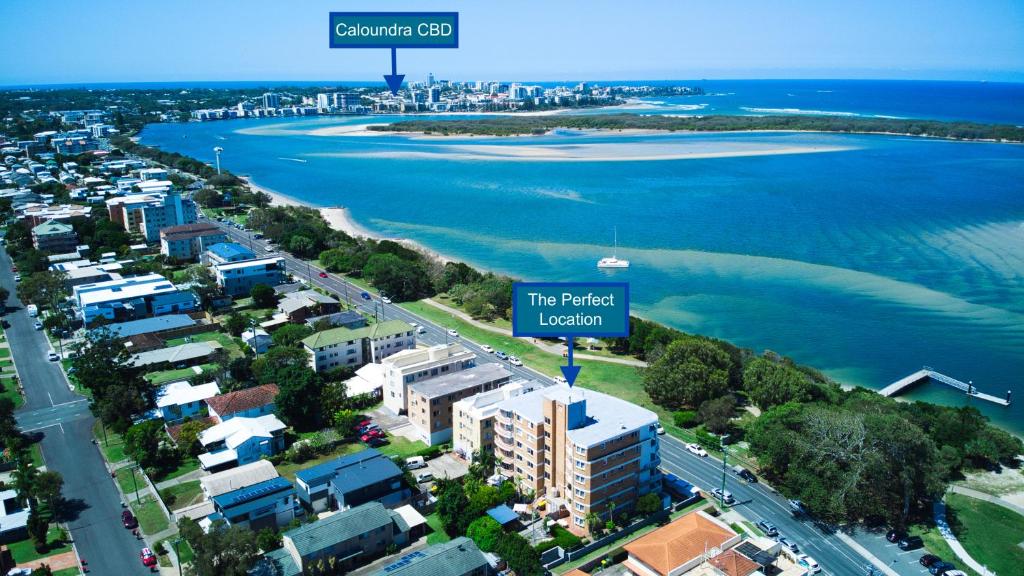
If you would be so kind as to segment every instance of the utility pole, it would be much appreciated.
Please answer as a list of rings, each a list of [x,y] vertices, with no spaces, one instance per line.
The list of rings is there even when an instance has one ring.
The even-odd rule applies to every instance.
[[[725,441],[730,435],[724,435],[720,437],[720,446],[723,452],[722,467],[722,476],[720,500],[720,505],[724,510],[725,504],[724,499],[725,495],[726,477],[728,450]]]
[[[256,322],[255,318],[250,318],[250,325],[252,336],[253,345],[252,346],[255,353],[255,359],[258,360],[259,358],[259,344],[255,330],[256,330]]]
[[[179,546],[181,539],[180,537],[173,540],[172,544],[174,548],[176,558],[178,566],[178,570],[179,576],[183,575],[182,574],[182,564],[179,551]]]
[[[133,464],[130,470],[132,475],[134,489],[136,498],[136,502],[139,502],[139,496],[137,483],[136,472],[136,468],[138,468],[138,464]]]

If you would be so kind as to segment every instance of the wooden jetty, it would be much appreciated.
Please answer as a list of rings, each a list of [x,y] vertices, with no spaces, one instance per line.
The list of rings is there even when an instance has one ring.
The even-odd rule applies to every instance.
[[[887,386],[879,391],[881,395],[889,397],[898,395],[907,389],[925,381],[933,381],[953,387],[962,391],[969,396],[1008,407],[1011,400],[1011,392],[1007,391],[1006,398],[1001,398],[978,391],[977,387],[970,383],[963,382],[940,373],[926,366],[919,370]]]

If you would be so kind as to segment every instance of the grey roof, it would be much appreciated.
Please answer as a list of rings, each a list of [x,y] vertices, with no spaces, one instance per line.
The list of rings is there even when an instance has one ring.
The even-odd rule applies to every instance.
[[[290,539],[301,557],[306,558],[339,543],[353,539],[364,533],[387,525],[392,522],[392,513],[381,503],[373,501],[330,516],[285,532],[284,537]]]
[[[218,342],[195,342],[183,344],[177,346],[144,352],[134,355],[130,361],[131,366],[140,367],[168,362],[173,363],[194,360],[208,357],[223,346]]]
[[[125,338],[136,335],[194,326],[197,322],[185,314],[172,314],[112,324],[93,330],[94,333],[103,330],[109,330],[114,337]]]
[[[405,555],[372,575],[376,576],[463,576],[477,569],[486,567],[488,563],[483,554],[469,538],[459,537],[446,543],[434,545]]]
[[[502,380],[506,382],[510,381],[512,373],[497,363],[487,363],[446,375],[432,378],[410,385],[410,390],[427,398],[434,398],[460,392],[464,390],[485,384]]]
[[[301,571],[294,561],[289,551],[283,548],[270,551],[264,554],[263,559],[258,562],[248,573],[249,576],[301,576]]]
[[[297,480],[311,486],[328,481],[341,469],[357,465],[361,468],[365,468],[368,461],[382,459],[389,460],[375,449],[369,448],[358,452],[339,457],[333,460],[319,464],[297,471],[295,475]]]
[[[387,479],[402,476],[402,470],[390,459],[380,454],[380,457],[361,461],[357,464],[351,465],[338,469],[335,475],[330,481],[336,492],[344,495]]]

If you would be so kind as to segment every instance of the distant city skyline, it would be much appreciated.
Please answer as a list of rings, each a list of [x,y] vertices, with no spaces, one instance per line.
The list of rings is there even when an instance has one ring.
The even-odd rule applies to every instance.
[[[398,50],[398,71],[415,81],[434,71],[438,78],[457,80],[569,81],[574,80],[790,79],[817,78],[1024,81],[1024,3],[1007,0],[968,2],[937,0],[925,6],[868,0],[857,3],[830,1],[778,3],[752,2],[689,4],[660,0],[642,3],[642,9],[605,0],[581,3],[523,0],[512,5],[427,0],[380,3],[333,2],[296,6],[260,0],[239,5],[182,0],[164,5],[97,0],[88,3],[6,0],[0,7],[0,31],[9,47],[0,54],[0,85],[159,82],[245,81],[376,82],[390,67],[388,50],[332,50],[327,47],[327,15],[330,10],[460,11],[460,49]]]

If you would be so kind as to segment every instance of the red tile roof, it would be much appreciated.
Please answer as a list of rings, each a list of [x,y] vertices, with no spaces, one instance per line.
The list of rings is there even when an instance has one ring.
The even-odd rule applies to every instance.
[[[747,576],[761,568],[758,564],[732,549],[730,549],[711,559],[710,563],[728,576]]]
[[[702,512],[697,511],[689,513],[666,525],[623,546],[629,554],[631,560],[635,559],[665,576],[681,566],[699,557],[712,548],[721,548],[727,542],[735,537],[736,533],[729,528],[717,522]]]
[[[279,392],[277,384],[267,384],[215,396],[206,400],[207,405],[221,417],[264,406],[273,403]]]
[[[166,430],[168,434],[174,441],[176,443],[178,442],[180,433],[182,428],[185,423],[174,424],[176,425],[167,426]],[[206,427],[212,426],[218,423],[217,419],[213,417],[207,417],[196,420],[206,425]]]

